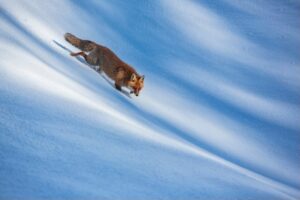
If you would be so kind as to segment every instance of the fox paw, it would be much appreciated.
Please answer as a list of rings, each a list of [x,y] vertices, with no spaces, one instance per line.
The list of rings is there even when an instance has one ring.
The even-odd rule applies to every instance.
[[[115,85],[115,88],[120,91],[122,91],[121,86],[117,85]]]

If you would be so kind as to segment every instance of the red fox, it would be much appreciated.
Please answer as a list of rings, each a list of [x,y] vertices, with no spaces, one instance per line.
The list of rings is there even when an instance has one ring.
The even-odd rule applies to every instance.
[[[66,33],[64,36],[67,41],[74,46],[80,49],[81,51],[77,53],[71,53],[70,56],[83,56],[87,63],[94,66],[98,66],[97,70],[100,74],[103,70],[106,75],[115,81],[115,85],[116,89],[121,91],[121,87],[124,86],[130,89],[132,91],[129,93],[134,93],[137,97],[144,85],[144,75],[140,76],[133,68],[124,62],[114,53],[108,48],[91,41],[87,40],[83,40],[78,38],[70,33]],[[88,54],[84,53],[88,51]]]

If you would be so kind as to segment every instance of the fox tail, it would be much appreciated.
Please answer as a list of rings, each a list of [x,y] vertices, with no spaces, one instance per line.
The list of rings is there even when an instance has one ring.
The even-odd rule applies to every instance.
[[[87,52],[91,51],[95,48],[96,44],[94,42],[87,40],[83,40],[77,37],[70,33],[65,33],[64,37],[66,41],[70,42],[69,43],[83,51]]]

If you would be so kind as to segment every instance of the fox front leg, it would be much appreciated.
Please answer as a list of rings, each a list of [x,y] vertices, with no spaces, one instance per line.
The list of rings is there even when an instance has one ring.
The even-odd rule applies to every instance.
[[[122,84],[123,86],[124,73],[124,69],[120,68],[119,68],[114,71],[115,79],[115,86],[117,90],[122,91],[121,88]]]
[[[120,91],[122,91],[121,87],[116,81],[115,86],[115,88]]]
[[[121,87],[122,83],[120,79],[116,79],[118,80],[115,80],[115,88],[120,91],[122,91]]]

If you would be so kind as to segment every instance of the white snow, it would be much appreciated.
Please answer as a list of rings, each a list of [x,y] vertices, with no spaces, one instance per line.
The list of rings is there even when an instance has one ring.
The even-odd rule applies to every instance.
[[[255,39],[243,34],[244,29],[239,30],[237,19],[247,22],[249,14],[263,16],[263,11],[253,6],[236,5],[240,2],[199,3],[195,1],[126,2],[121,1],[25,1],[1,1],[0,7],[0,194],[1,199],[194,199],[300,199],[299,126],[300,113],[299,100],[299,58],[293,50],[299,47],[299,36],[280,41],[280,50],[272,49],[266,39]],[[93,40],[109,47],[127,62],[133,65],[141,74],[145,74],[145,86],[139,97],[130,97],[115,90],[107,80],[89,67],[82,58],[69,57],[69,51],[79,51],[62,39],[65,32],[70,32],[82,38]],[[241,10],[229,20],[225,8],[217,7],[224,4],[229,8]],[[292,27],[288,30],[284,30],[284,34],[295,36],[300,27]],[[266,25],[274,27],[274,32],[281,30],[266,21]],[[283,5],[285,9],[295,10],[292,5]],[[263,26],[256,25],[260,31],[266,31]],[[289,19],[284,9],[280,14]],[[270,16],[274,10],[267,8]],[[285,46],[291,41],[291,49]],[[257,21],[252,21],[250,25],[255,26]],[[293,12],[289,15],[300,16]]]

